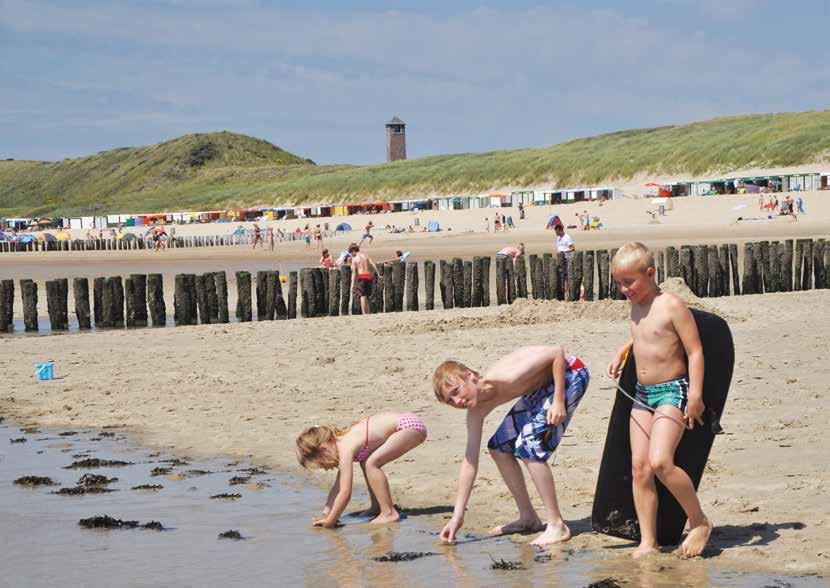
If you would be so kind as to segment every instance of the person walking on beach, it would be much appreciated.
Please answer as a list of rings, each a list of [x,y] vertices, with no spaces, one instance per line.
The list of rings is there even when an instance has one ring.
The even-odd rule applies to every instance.
[[[634,502],[641,535],[640,544],[632,555],[637,558],[658,552],[657,533],[658,496],[655,481],[655,475],[680,504],[688,518],[690,531],[679,549],[685,557],[696,557],[702,553],[714,527],[702,510],[693,482],[684,470],[674,464],[675,451],[686,430],[704,424],[702,392],[704,373],[704,355],[695,319],[685,303],[675,295],[662,291],[656,282],[653,254],[643,243],[633,242],[621,247],[611,262],[611,271],[620,291],[630,302],[631,338],[617,353],[607,367],[607,376],[616,380],[632,347],[637,368],[636,400],[631,409],[630,441],[632,456],[632,477]]]
[[[494,219],[494,232],[499,232],[501,229],[501,215],[498,213],[496,213]]]
[[[369,490],[370,507],[359,514],[372,517],[371,523],[379,524],[396,522],[401,518],[392,498],[388,480],[381,468],[422,444],[427,439],[427,430],[422,420],[411,412],[388,412],[361,419],[346,429],[341,429],[333,425],[320,425],[311,427],[303,431],[296,440],[296,450],[298,461],[303,468],[338,469],[337,475],[329,493],[321,517],[313,520],[312,526],[332,529],[336,527],[352,496],[353,482],[353,463],[359,463]]]
[[[374,238],[370,231],[374,228],[374,223],[370,220],[367,224],[364,229],[364,233],[360,242],[359,245],[362,246],[365,240],[368,239],[370,246]]]
[[[321,228],[319,224],[317,224],[313,231],[313,237],[315,242],[316,248],[323,250],[323,233]]]
[[[311,230],[308,224],[303,228],[303,235],[306,247],[307,250],[311,248],[311,241],[312,235]]]
[[[513,247],[507,246],[498,251],[496,257],[505,259],[509,258],[513,263],[515,265],[516,260],[520,255],[524,255],[525,251],[525,247],[524,243],[519,243],[518,247]]]
[[[803,198],[799,195],[796,200],[797,206],[798,214],[806,214],[804,207],[803,200]]]
[[[264,249],[264,245],[261,230],[257,223],[254,223],[253,228],[253,243],[252,248],[254,251],[259,242],[261,249]]]
[[[453,360],[442,362],[434,372],[432,380],[435,395],[441,403],[453,408],[466,410],[466,447],[460,469],[455,502],[452,517],[439,534],[444,542],[452,543],[463,524],[466,509],[477,474],[485,418],[496,408],[511,401],[515,402],[487,444],[489,452],[518,508],[519,518],[514,522],[492,528],[491,535],[544,532],[531,543],[540,546],[570,540],[571,534],[560,512],[552,471],[547,462],[554,454],[589,384],[589,373],[584,363],[558,346],[534,346],[519,349],[503,357],[482,375],[461,363]],[[522,463],[527,469],[544,505],[547,525],[540,519],[530,500],[522,471]]]
[[[275,247],[275,236],[273,227],[269,226],[267,230],[267,234],[269,245],[269,251],[273,252]]]
[[[351,262],[352,269],[351,274],[351,290],[359,296],[361,311],[363,315],[368,315],[370,311],[369,306],[368,299],[371,295],[373,290],[373,279],[372,268],[379,273],[379,271],[374,261],[366,254],[360,252],[360,248],[358,244],[352,243],[348,250],[352,257]]]

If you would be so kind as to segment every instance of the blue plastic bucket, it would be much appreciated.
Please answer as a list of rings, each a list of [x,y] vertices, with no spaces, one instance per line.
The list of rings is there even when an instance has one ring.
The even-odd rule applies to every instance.
[[[54,361],[48,361],[43,363],[35,363],[35,369],[37,378],[42,381],[47,380],[52,380],[54,377]]]

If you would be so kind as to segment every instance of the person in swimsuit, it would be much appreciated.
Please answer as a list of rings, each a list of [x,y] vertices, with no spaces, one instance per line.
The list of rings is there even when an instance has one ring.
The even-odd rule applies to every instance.
[[[327,528],[336,527],[351,498],[353,482],[353,463],[360,463],[369,491],[371,504],[362,514],[374,518],[370,521],[375,524],[397,522],[401,517],[394,505],[388,480],[381,468],[386,464],[402,456],[424,442],[427,437],[427,430],[422,420],[414,413],[399,413],[387,412],[362,419],[344,430],[332,425],[313,426],[303,431],[296,440],[296,450],[299,463],[304,468],[339,469],[321,516],[313,520],[312,525]]]
[[[360,244],[362,246],[364,241],[368,239],[370,246],[373,241],[374,237],[371,233],[371,231],[374,227],[373,221],[369,221],[365,227],[364,232]]]
[[[556,346],[535,346],[518,349],[498,361],[483,376],[457,361],[444,361],[433,373],[433,389],[439,401],[451,407],[466,410],[467,438],[465,455],[460,468],[457,495],[451,520],[441,531],[441,540],[454,543],[458,531],[463,525],[465,511],[476,479],[485,417],[497,407],[511,401],[515,402],[488,443],[488,449],[518,507],[519,519],[509,524],[496,527],[490,532],[495,535],[544,531],[532,544],[542,546],[570,539],[571,534],[560,513],[551,467],[546,463],[558,446],[589,383],[589,373],[583,362]],[[524,463],[542,499],[546,513],[546,526],[539,517],[529,498],[519,461]]]
[[[351,280],[351,286],[352,290],[360,298],[361,314],[370,314],[368,299],[373,293],[373,280],[372,267],[376,273],[380,273],[376,264],[367,254],[360,252],[360,248],[356,243],[352,243],[348,250],[352,257],[351,262],[352,267]]]
[[[655,475],[676,499],[688,517],[690,531],[679,550],[687,558],[702,554],[712,532],[712,524],[702,510],[693,482],[684,470],[673,463],[675,451],[687,428],[702,425],[704,360],[701,342],[695,320],[685,303],[675,295],[662,291],[656,282],[653,255],[643,243],[631,242],[620,248],[611,262],[611,271],[620,291],[631,303],[630,339],[619,350],[607,368],[607,376],[617,378],[632,347],[637,369],[636,401],[632,407],[630,419],[630,443],[632,455],[632,481],[634,502],[641,534],[640,544],[633,554],[636,559],[658,552],[657,533],[658,496]]]
[[[253,226],[253,242],[252,249],[256,249],[257,243],[259,243],[261,248],[264,248],[264,244],[260,228],[256,222]]]

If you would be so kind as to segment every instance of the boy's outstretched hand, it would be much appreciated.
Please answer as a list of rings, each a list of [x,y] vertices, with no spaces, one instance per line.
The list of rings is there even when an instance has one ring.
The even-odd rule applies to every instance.
[[[452,518],[441,531],[440,535],[442,542],[450,544],[455,543],[456,539],[456,534],[463,524],[463,519],[459,520]]]
[[[690,397],[686,408],[685,421],[686,419],[688,429],[693,429],[696,422],[703,427],[704,423],[702,416],[705,408],[702,399]]]

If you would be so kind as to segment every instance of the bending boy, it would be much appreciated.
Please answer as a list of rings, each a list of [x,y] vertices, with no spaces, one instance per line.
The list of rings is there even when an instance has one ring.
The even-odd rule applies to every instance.
[[[465,455],[461,465],[453,516],[441,532],[442,541],[453,542],[463,523],[465,510],[477,475],[479,454],[485,417],[496,407],[512,400],[517,400],[487,444],[488,448],[519,510],[519,520],[493,529],[493,534],[504,534],[542,531],[545,527],[531,504],[520,463],[524,463],[544,503],[547,527],[532,543],[542,545],[569,540],[571,534],[560,513],[552,471],[547,462],[557,447],[589,382],[588,370],[580,359],[566,354],[560,346],[534,346],[516,350],[500,360],[487,371],[484,376],[456,361],[446,361],[437,368],[433,376],[434,391],[439,400],[451,407],[467,410],[467,441]]]
[[[633,342],[637,371],[636,401],[631,410],[630,437],[632,456],[633,495],[641,533],[641,542],[634,554],[634,558],[656,552],[658,548],[656,534],[658,497],[654,478],[655,474],[682,506],[688,518],[690,530],[681,547],[682,553],[690,558],[701,554],[711,534],[712,525],[702,511],[693,483],[685,471],[674,464],[674,454],[686,428],[703,423],[702,387],[704,371],[703,352],[695,320],[684,302],[672,294],[661,291],[656,283],[653,255],[643,243],[632,242],[621,247],[612,261],[611,270],[621,292],[631,303],[631,340],[620,349],[608,367],[608,376],[616,379]]]

